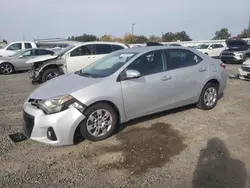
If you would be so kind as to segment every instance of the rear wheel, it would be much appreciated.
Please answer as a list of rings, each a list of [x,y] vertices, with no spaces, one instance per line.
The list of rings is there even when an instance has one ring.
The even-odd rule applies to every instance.
[[[41,82],[43,83],[56,77],[62,75],[62,73],[56,68],[48,68],[50,69],[46,69],[42,74],[41,78]]]
[[[14,68],[13,65],[12,65],[9,63],[4,63],[0,64],[0,73],[7,75],[13,73],[14,72]]]
[[[112,135],[114,131],[117,124],[117,114],[113,107],[106,103],[97,103],[87,109],[85,113],[86,118],[80,125],[80,132],[83,137],[91,141],[99,141],[107,138]]]
[[[199,100],[197,104],[197,107],[204,110],[209,110],[215,107],[217,103],[218,99],[218,84],[212,83],[210,82],[205,85],[201,93]]]

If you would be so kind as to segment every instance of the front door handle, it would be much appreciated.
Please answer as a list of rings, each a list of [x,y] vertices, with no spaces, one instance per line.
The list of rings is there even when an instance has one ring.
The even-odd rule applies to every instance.
[[[161,78],[161,81],[165,81],[173,79],[172,78],[172,76],[165,76]]]
[[[206,68],[201,68],[200,67],[199,72],[203,72],[206,71]]]

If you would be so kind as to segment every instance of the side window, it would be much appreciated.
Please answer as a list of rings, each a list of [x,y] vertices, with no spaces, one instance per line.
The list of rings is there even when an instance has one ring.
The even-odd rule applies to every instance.
[[[162,57],[162,51],[160,50],[156,51],[155,51],[144,54],[139,57],[126,68],[128,69],[137,70],[141,75],[142,76],[158,73],[164,71],[164,67],[165,67]]]
[[[6,49],[9,50],[18,50],[22,49],[22,43],[15,43],[11,45]]]
[[[201,59],[199,56],[192,52],[188,50],[178,49],[167,49],[169,50],[165,50],[165,55],[167,63],[167,70],[172,70],[174,69],[186,67],[195,65],[202,61],[202,57]]]
[[[46,55],[53,54],[53,52],[46,50],[42,50],[38,49],[40,50],[35,50],[35,55],[39,56],[40,55]]]
[[[214,48],[222,48],[225,47],[221,44],[214,44]]]
[[[107,44],[97,44],[95,45],[96,55],[104,54],[108,54],[112,52],[113,51],[111,45]]]
[[[119,45],[112,45],[113,52],[114,51],[120,50],[125,48]]]
[[[24,46],[25,44],[25,49],[32,48],[32,45],[29,43],[25,43]]]
[[[33,55],[33,51],[31,50],[29,50],[25,52],[21,55],[24,57],[31,56]]]
[[[93,45],[83,45],[85,46],[81,46],[72,51],[70,54],[71,57],[80,56],[88,55],[92,55],[93,53]]]

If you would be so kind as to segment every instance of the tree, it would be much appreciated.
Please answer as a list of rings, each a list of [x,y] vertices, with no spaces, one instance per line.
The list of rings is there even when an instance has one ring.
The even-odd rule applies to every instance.
[[[84,34],[80,36],[75,36],[77,37],[73,36],[69,39],[71,40],[78,41],[80,42],[84,42],[97,41],[98,40],[97,36],[90,34]]]
[[[177,40],[184,41],[192,41],[191,37],[184,31],[179,32],[175,33],[176,38],[176,42]]]
[[[161,42],[161,37],[154,35],[150,35],[149,37],[149,41],[154,42]]]
[[[222,28],[222,29],[215,32],[215,35],[212,40],[220,40],[227,39],[231,37],[231,35],[228,30],[227,28]]]
[[[237,34],[237,38],[246,38],[250,37],[250,29],[244,29],[238,36]]]
[[[107,34],[103,35],[104,36],[100,37],[100,41],[105,41],[110,42],[114,41],[114,37],[111,35],[105,35]]]
[[[162,35],[162,41],[165,42],[171,42],[175,41],[175,34],[171,32],[168,32]]]
[[[123,41],[126,43],[131,44],[135,44],[136,42],[136,36],[131,34],[125,34],[123,38]]]
[[[181,32],[171,33],[173,32],[168,32],[162,35],[162,38],[163,42],[175,42],[179,40],[182,41],[190,41],[192,40],[190,36],[184,31],[179,31]]]
[[[148,38],[142,35],[138,35],[140,36],[135,36],[135,43],[139,44],[143,43],[147,43],[148,42]]]

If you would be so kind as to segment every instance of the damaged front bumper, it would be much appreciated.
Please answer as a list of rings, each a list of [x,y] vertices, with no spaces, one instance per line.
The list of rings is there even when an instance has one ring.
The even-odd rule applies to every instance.
[[[40,72],[37,70],[32,68],[28,73],[29,73],[29,78],[32,79],[32,83],[36,83],[39,82],[40,78],[40,74],[39,76]]]
[[[242,65],[241,68],[238,68],[239,78],[239,79],[246,80],[250,81],[250,65]]]

